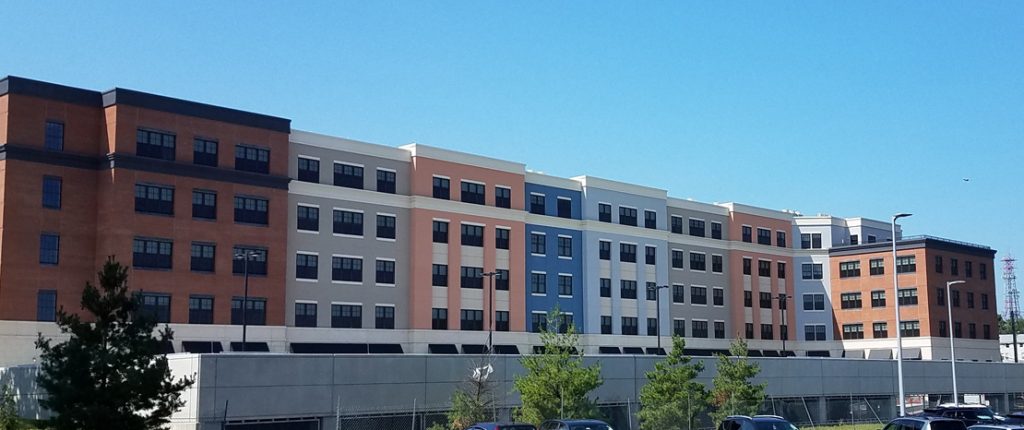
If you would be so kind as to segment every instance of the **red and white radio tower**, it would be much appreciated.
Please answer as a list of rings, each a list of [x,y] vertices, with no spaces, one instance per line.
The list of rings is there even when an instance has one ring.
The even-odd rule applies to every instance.
[[[1003,259],[1003,277],[1006,290],[1005,311],[1009,315],[1011,326],[1011,331],[1013,336],[1011,341],[1013,345],[1014,353],[1014,363],[1019,362],[1017,342],[1016,317],[1021,314],[1018,306],[1019,292],[1016,287],[1016,279],[1014,267],[1015,260],[1012,256],[1008,256]]]

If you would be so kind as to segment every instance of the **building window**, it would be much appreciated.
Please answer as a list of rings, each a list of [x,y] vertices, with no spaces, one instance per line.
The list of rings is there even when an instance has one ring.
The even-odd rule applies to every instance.
[[[876,291],[871,291],[871,305],[873,308],[880,307],[886,307],[886,302],[885,291],[881,290]]]
[[[966,292],[967,309],[968,308],[973,308],[975,307],[974,294],[973,292]]]
[[[981,300],[981,309],[985,310],[989,310],[988,299],[988,295],[984,293],[980,294]]]
[[[318,183],[320,182],[320,161],[315,159],[299,157],[297,163],[298,180],[303,182]]]
[[[174,203],[174,191],[173,187],[154,185],[135,184],[135,211],[142,213],[173,215]]]
[[[194,138],[193,163],[197,165],[201,165],[215,167],[218,165],[218,142],[215,140],[200,138]]]
[[[693,320],[691,327],[691,336],[695,338],[708,338],[708,325],[707,321]]]
[[[190,270],[196,272],[214,272],[215,268],[215,245],[206,243],[201,243],[193,242],[191,245]]]
[[[859,241],[859,236],[856,234],[851,234],[850,237],[850,244],[853,245],[858,245]]]
[[[748,308],[752,308],[752,292],[750,291],[744,291],[744,307]]]
[[[864,339],[863,328],[863,324],[846,324],[842,326],[843,332],[843,340],[858,339]]]
[[[743,258],[742,262],[742,266],[743,274],[746,275],[751,275],[752,273],[752,260],[749,258]]]
[[[433,177],[432,194],[433,197],[436,198],[448,200],[450,199],[450,181],[448,178],[444,178],[435,176]]]
[[[725,339],[725,323],[722,321],[715,321],[714,324],[714,337],[717,339]]]
[[[190,296],[189,301],[189,324],[213,324],[213,310],[214,298],[207,296]]]
[[[167,269],[171,269],[172,259],[172,242],[168,240],[135,238],[133,241],[133,267],[138,268]]]
[[[599,259],[604,260],[611,260],[611,242],[609,241],[599,240]]]
[[[56,319],[56,290],[39,290],[37,293],[37,321],[50,322],[54,322]]]
[[[378,260],[376,262],[376,275],[375,280],[376,284],[395,285],[395,261],[391,260]]]
[[[873,332],[872,337],[877,339],[888,338],[887,326],[887,322],[877,322],[873,324]]]
[[[434,220],[432,224],[432,234],[434,243],[448,243],[448,231],[449,223],[445,221],[440,221]]]
[[[448,287],[448,266],[443,264],[432,264],[432,286]]]
[[[448,330],[448,309],[444,308],[432,308],[432,330]]]
[[[771,277],[771,262],[766,260],[758,260],[758,276],[763,277]]]
[[[765,245],[771,245],[771,232],[769,229],[757,228],[757,238],[758,244]]]
[[[825,309],[824,298],[824,294],[803,294],[803,309],[806,310],[821,311]]]
[[[937,273],[943,273],[943,258],[944,257],[936,255],[934,259],[934,264],[936,274]]]
[[[802,279],[808,280],[813,279],[823,279],[823,268],[822,264],[814,263],[803,263],[802,266]]]
[[[535,333],[539,333],[547,330],[547,315],[542,312],[534,312],[531,316],[531,332]]]
[[[612,222],[612,215],[611,204],[600,203],[598,204],[599,216],[599,221],[604,222]]]
[[[546,294],[546,274],[534,272],[535,273],[531,273],[531,284],[530,282],[531,290],[531,294]]]
[[[805,341],[826,341],[826,332],[825,325],[805,325]]]
[[[500,249],[508,250],[510,246],[510,230],[505,228],[499,228],[501,227],[495,229],[495,248]]]
[[[146,315],[154,320],[158,323],[170,323],[170,296],[165,294],[145,293],[140,293],[140,310],[142,314]]]
[[[47,265],[57,265],[59,262],[59,235],[54,234],[42,233],[40,237],[39,260],[40,264]]]
[[[334,185],[344,187],[358,189],[363,189],[364,185],[364,169],[362,166],[340,163],[335,162],[333,166],[334,170]]]
[[[960,307],[960,292],[956,290],[952,290],[950,300],[953,307]]]
[[[976,324],[974,323],[969,323],[968,326],[968,337],[971,339],[976,339],[977,337],[976,328]]]
[[[916,267],[915,256],[904,256],[900,257],[897,257],[896,262],[897,273],[912,273],[916,272]]]
[[[604,297],[611,298],[611,278],[600,278],[599,283],[599,293],[600,297]]]
[[[990,325],[986,324],[984,325],[983,326],[983,338],[987,340],[991,339],[991,332]]]
[[[377,238],[390,239],[396,239],[396,217],[389,215],[382,215],[378,214],[376,217],[377,226],[377,230],[376,232]]]
[[[567,237],[559,236],[557,239],[557,248],[559,257],[566,257],[570,258],[573,256],[572,241],[572,237]]]
[[[959,274],[959,270],[958,259],[956,258],[950,258],[950,274],[954,276],[958,276]]]
[[[295,303],[295,327],[317,327],[317,303]]]
[[[137,155],[143,157],[155,158],[173,161],[175,158],[176,136],[173,134],[143,129],[137,129]]]
[[[545,215],[546,211],[545,204],[545,195],[541,194],[531,193],[530,196],[530,203],[529,212],[533,214],[541,215]]]
[[[461,244],[464,246],[468,246],[483,247],[483,226],[467,224],[461,224]]]
[[[569,275],[559,275],[558,278],[559,296],[573,296],[573,277]]]
[[[200,219],[216,219],[216,193],[212,191],[200,190],[193,190],[192,195],[192,217]]]
[[[317,279],[318,263],[318,255],[302,254],[296,254],[296,279],[306,279],[313,280]]]
[[[377,177],[376,189],[379,192],[394,194],[396,193],[396,172],[391,170],[377,169],[376,173]]]
[[[44,148],[48,150],[59,151],[63,151],[64,141],[64,123],[53,121],[46,121],[45,126],[45,133]]]
[[[496,311],[495,316],[495,320],[494,329],[497,331],[501,331],[506,332],[510,331],[509,315],[509,311]]]
[[[637,299],[637,285],[636,281],[632,280],[620,280],[620,298],[627,299]]]
[[[787,247],[786,234],[786,233],[781,231],[777,231],[777,234],[776,243],[778,247],[783,247],[783,248]]]
[[[530,249],[532,254],[537,255],[542,255],[546,254],[545,247],[546,249],[546,235],[542,233],[531,233],[530,238]]]
[[[42,191],[42,205],[44,208],[59,209],[61,208],[62,185],[62,178],[54,176],[43,176]]]
[[[657,229],[657,212],[653,211],[645,210],[644,213],[645,224],[645,228],[652,229]]]
[[[459,311],[460,318],[459,325],[459,329],[464,330],[468,330],[478,332],[483,330],[483,311],[478,309],[463,309]]]
[[[679,250],[672,250],[671,253],[672,258],[671,259],[671,263],[673,268],[684,269],[684,252]]]
[[[485,185],[480,183],[473,182],[461,181],[461,201],[467,203],[482,205],[485,205]]]
[[[759,292],[759,307],[762,309],[772,309],[772,296],[770,292]]]
[[[720,288],[712,288],[713,298],[713,305],[718,306],[724,306],[724,289]]]
[[[646,294],[646,299],[650,301],[656,301],[658,297],[657,287],[655,282],[647,282],[645,290]]]
[[[840,278],[859,277],[860,275],[860,261],[852,261],[848,262],[839,262]]]
[[[636,263],[636,245],[621,243],[620,246],[620,262]]]
[[[670,231],[675,234],[683,234],[683,219],[682,217],[674,215],[670,217]],[[692,219],[691,222],[692,224]]]
[[[572,218],[572,203],[571,199],[560,197],[557,200],[557,216],[563,218]]]
[[[723,273],[723,257],[720,255],[712,255],[712,273]]]
[[[944,337],[948,336],[948,332],[947,323],[946,321],[939,321],[939,335],[940,337]]]
[[[898,306],[918,305],[918,301],[917,288],[908,288],[906,289],[900,289],[898,292]]]
[[[460,288],[479,289],[483,289],[483,267],[460,266]]]
[[[241,223],[261,225],[268,225],[268,206],[269,208],[268,200],[261,198],[252,197],[234,196],[234,222]]]
[[[919,321],[906,321],[900,323],[901,335],[905,337],[920,337],[920,325]]]
[[[690,270],[706,271],[706,254],[701,253],[690,252]]]
[[[964,263],[964,267],[965,277],[970,278],[974,277],[973,276],[973,265],[971,261],[965,261]]]
[[[685,286],[681,285],[672,285],[672,302],[681,304],[685,302]]]
[[[510,287],[510,274],[509,270],[505,269],[495,269],[494,281],[495,289],[499,291],[508,291]]]
[[[619,224],[622,225],[637,226],[637,209],[625,207],[619,207]]]
[[[601,334],[612,334],[612,316],[602,315],[600,318],[600,324]]]
[[[657,248],[653,246],[645,246],[645,264],[652,265],[656,265],[656,260]]]
[[[333,233],[357,236],[363,236],[363,213],[359,212],[335,209],[333,212]]]
[[[841,296],[841,309],[858,309],[862,307],[862,297],[861,293],[842,293]]]
[[[777,262],[777,278],[780,279],[785,279],[786,277],[786,263],[784,262]]]
[[[742,226],[742,241],[744,242],[751,243],[752,241],[752,227],[748,226]]]
[[[717,222],[711,222],[711,239],[722,239],[722,224]]]
[[[235,152],[235,170],[266,174],[269,173],[269,159],[270,149],[258,147],[247,145],[236,145]]]
[[[885,269],[883,259],[870,259],[869,262],[869,273],[873,276],[878,275],[882,275],[885,273]]]
[[[707,305],[707,288],[705,287],[691,286],[690,291],[690,304]]]
[[[395,329],[395,310],[394,306],[375,306],[375,328],[380,329]]]
[[[945,290],[942,288],[937,288],[936,291],[936,301],[938,306],[945,306]]]
[[[773,331],[773,326],[770,324],[761,324],[761,339],[766,340],[771,340],[774,338]]]
[[[745,323],[745,334],[744,334],[746,339],[753,339],[754,337],[754,327],[753,323]]]
[[[502,208],[511,208],[511,189],[506,187],[495,186],[495,206]]]
[[[705,221],[697,219],[689,219],[689,235],[694,236],[701,237],[705,237]]]
[[[801,249],[821,249],[821,233],[802,233],[801,236]]]
[[[243,274],[248,270],[249,275],[267,275],[267,249],[235,246],[232,251],[234,256],[232,267],[232,274]]]
[[[315,207],[299,205],[297,208],[297,230],[317,232],[319,229],[319,208]]]
[[[962,338],[962,323],[960,322],[954,322],[953,325],[953,331],[954,337],[958,338]]]
[[[621,317],[622,329],[622,335],[638,335],[637,317]]]
[[[362,305],[332,305],[332,309],[331,328],[362,328]]]

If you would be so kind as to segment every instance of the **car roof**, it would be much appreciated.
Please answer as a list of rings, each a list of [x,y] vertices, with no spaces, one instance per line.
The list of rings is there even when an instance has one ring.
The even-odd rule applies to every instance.
[[[1014,424],[976,424],[967,428],[997,428],[1011,430],[1015,430],[1024,429],[1024,425]]]
[[[555,422],[567,424],[602,424],[606,425],[608,424],[600,420],[588,419],[558,419],[554,420],[549,420],[546,422]]]
[[[891,421],[894,421],[904,419],[916,420],[929,421],[952,421],[961,422],[961,420],[954,419],[940,416],[922,415],[911,415],[897,418]]]
[[[938,408],[948,408],[946,409],[953,408],[988,408],[989,406],[981,404],[976,404],[954,403],[944,403],[938,405]]]
[[[498,426],[529,426],[533,427],[533,425],[528,423],[506,422],[484,422],[480,423],[476,423],[469,427],[481,427],[487,429],[492,429]]]

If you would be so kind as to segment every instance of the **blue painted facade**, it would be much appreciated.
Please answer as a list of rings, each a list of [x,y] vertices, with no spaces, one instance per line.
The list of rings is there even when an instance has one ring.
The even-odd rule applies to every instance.
[[[531,196],[541,194],[544,198],[545,206],[544,215],[554,216],[558,215],[557,210],[559,197],[570,199],[571,215],[567,218],[581,220],[582,212],[582,194],[580,191],[554,187],[526,182],[525,185],[525,197],[524,208],[527,212],[531,212]]]
[[[526,182],[525,187],[525,208],[528,213],[531,208],[531,195],[543,194],[544,207],[543,216],[530,217],[537,223],[526,223],[526,271],[525,275],[526,313],[526,331],[532,330],[532,316],[536,311],[545,313],[557,307],[564,313],[571,313],[578,332],[585,332],[586,328],[583,294],[584,290],[584,279],[583,272],[584,250],[582,232],[578,230],[553,226],[567,222],[557,217],[559,197],[569,200],[570,219],[579,220],[582,214],[582,195],[580,191],[542,185]],[[546,277],[546,285],[544,294],[532,293],[532,275],[536,272],[543,272]],[[543,234],[545,238],[545,252],[539,255],[532,252],[530,239],[533,233]],[[570,276],[572,281],[572,295],[560,295],[560,276]],[[571,256],[559,256],[559,240],[560,236],[569,238],[571,245]]]

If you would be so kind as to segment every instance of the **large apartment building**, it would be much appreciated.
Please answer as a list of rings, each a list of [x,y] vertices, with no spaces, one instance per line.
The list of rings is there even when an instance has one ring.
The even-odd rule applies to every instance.
[[[694,356],[725,350],[732,338],[745,337],[753,355],[861,356],[882,358],[896,346],[891,336],[859,336],[870,324],[895,324],[885,316],[892,306],[851,311],[851,295],[858,291],[863,300],[885,287],[885,277],[848,277],[854,258],[874,270],[886,246],[891,239],[887,223],[858,218],[810,217],[735,203],[711,204],[671,197],[666,190],[589,176],[562,178],[529,171],[524,164],[418,144],[392,147],[293,130],[286,119],[122,89],[100,92],[11,77],[0,80],[0,196],[0,337],[7,348],[0,352],[0,364],[31,361],[35,333],[57,334],[52,320],[58,307],[76,311],[81,289],[109,255],[130,266],[130,281],[148,311],[176,331],[173,351],[210,352],[241,349],[242,307],[249,330],[247,350],[304,353],[479,353],[492,343],[497,353],[530,353],[538,346],[537,331],[575,326],[588,353],[656,353],[657,336],[682,335]],[[940,252],[948,268],[905,282],[917,286],[920,303],[903,320],[923,325],[921,331],[908,331],[908,342],[924,358],[941,358],[942,312],[932,282],[964,276],[963,307],[951,327],[962,327],[966,359],[998,360],[998,344],[984,335],[995,319],[992,249],[931,239],[898,243],[934,265]],[[547,314],[555,308],[562,314],[550,328]]]

